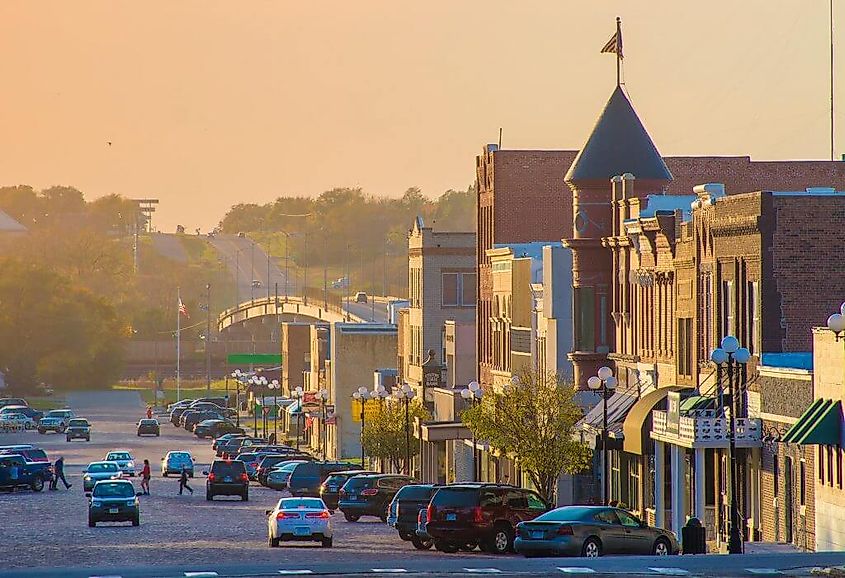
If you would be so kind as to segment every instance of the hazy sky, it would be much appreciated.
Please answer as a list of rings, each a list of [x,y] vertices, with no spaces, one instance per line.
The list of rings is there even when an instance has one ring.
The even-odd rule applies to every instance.
[[[615,83],[614,56],[598,52],[614,31],[616,15],[623,17],[628,92],[662,154],[751,154],[755,159],[828,158],[828,0],[711,0],[704,2],[669,0],[416,0],[299,1],[123,0],[3,0],[0,4],[0,76],[2,80],[0,184],[74,185],[91,198],[110,193],[162,199],[156,225],[170,231],[178,223],[209,228],[236,202],[266,202],[282,194],[316,195],[334,186],[361,186],[369,193],[399,196],[408,186],[419,186],[431,197],[474,180],[474,156],[504,128],[505,148],[579,148]],[[837,10],[845,30],[845,10]]]

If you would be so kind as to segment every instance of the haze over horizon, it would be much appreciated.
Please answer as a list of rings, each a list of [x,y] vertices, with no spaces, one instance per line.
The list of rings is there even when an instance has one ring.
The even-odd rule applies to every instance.
[[[474,181],[474,156],[504,128],[504,148],[575,149],[581,147],[615,83],[614,56],[598,52],[614,31],[616,15],[623,17],[626,87],[647,129],[663,155],[750,155],[756,159],[828,159],[828,1],[765,1],[682,3],[663,0],[634,4],[620,0],[578,4],[549,0],[515,3],[502,0],[412,3],[377,0],[356,3],[228,2],[150,0],[143,4],[105,0],[77,2],[11,0],[0,4],[0,73],[6,84],[0,127],[7,140],[0,161],[0,185],[75,185],[91,199],[110,193],[162,199],[153,223],[161,230],[173,231],[177,223],[208,230],[237,202],[265,203],[281,195],[316,195],[334,187],[357,186],[374,195],[400,196],[408,187],[418,186],[430,197]]]

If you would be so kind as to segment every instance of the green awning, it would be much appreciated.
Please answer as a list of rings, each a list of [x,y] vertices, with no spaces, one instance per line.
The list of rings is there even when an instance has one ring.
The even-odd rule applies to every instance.
[[[680,404],[680,413],[684,415],[690,412],[704,407],[714,399],[711,397],[697,395],[693,395],[682,400]]]
[[[277,354],[260,354],[238,353],[231,353],[227,355],[227,363],[230,365],[237,365],[246,366],[250,365],[265,366],[276,366],[281,365],[282,360],[282,356]]]
[[[785,443],[794,443],[802,445],[837,445],[841,443],[842,408],[840,400],[817,399],[800,417],[796,423],[789,429],[781,440]]]

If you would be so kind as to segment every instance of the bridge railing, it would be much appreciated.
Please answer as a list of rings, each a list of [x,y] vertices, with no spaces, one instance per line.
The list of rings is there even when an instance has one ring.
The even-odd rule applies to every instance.
[[[295,309],[294,313],[321,319],[336,320],[340,319],[355,322],[363,321],[361,319],[344,311],[341,299],[329,296],[328,307],[325,307],[326,301],[322,292],[314,291],[304,296],[284,296],[254,299],[243,302],[234,307],[224,310],[218,317],[218,331],[235,323],[248,319],[262,316],[291,313],[291,306]]]

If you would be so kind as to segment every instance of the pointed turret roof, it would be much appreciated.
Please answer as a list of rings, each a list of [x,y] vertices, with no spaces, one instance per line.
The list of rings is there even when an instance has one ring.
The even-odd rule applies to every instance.
[[[606,105],[586,143],[576,157],[565,178],[567,182],[582,180],[608,180],[614,176],[630,172],[638,179],[672,180],[671,174],[632,106],[630,101],[620,86],[617,86]]]

